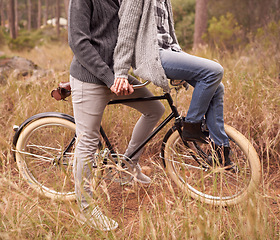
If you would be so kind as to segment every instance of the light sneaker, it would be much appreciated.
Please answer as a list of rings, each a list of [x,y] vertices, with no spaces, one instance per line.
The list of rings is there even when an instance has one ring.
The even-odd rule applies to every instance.
[[[151,178],[144,174],[141,170],[141,167],[138,162],[137,164],[133,164],[132,167],[132,174],[134,178],[134,181],[144,184],[150,184],[151,182]]]
[[[98,206],[96,206],[92,211],[90,214],[84,213],[79,215],[79,221],[83,224],[87,224],[97,230],[107,231],[111,231],[116,229],[118,227],[118,223],[112,219],[109,218],[102,213]]]

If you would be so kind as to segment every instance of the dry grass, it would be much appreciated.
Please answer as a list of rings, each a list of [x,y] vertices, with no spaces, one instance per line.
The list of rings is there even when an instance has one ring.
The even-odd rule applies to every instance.
[[[53,69],[55,73],[36,82],[32,82],[27,79],[9,79],[7,86],[1,86],[0,107],[1,142],[0,153],[0,239],[280,239],[280,215],[279,211],[280,201],[280,179],[279,175],[280,139],[280,81],[278,77],[279,71],[279,53],[270,53],[273,57],[263,55],[261,50],[254,52],[216,53],[206,49],[201,50],[198,55],[213,59],[218,59],[225,69],[224,85],[226,90],[225,97],[225,118],[227,123],[235,127],[245,135],[253,143],[257,150],[263,165],[263,180],[259,192],[254,194],[248,201],[236,206],[226,208],[214,207],[200,203],[181,193],[167,177],[157,160],[157,154],[160,142],[164,135],[165,130],[149,143],[142,160],[153,169],[153,183],[148,189],[134,186],[112,189],[110,202],[106,201],[106,208],[120,224],[120,228],[116,232],[106,233],[92,230],[79,224],[75,218],[75,214],[78,210],[75,202],[57,202],[38,197],[20,177],[10,150],[13,135],[12,126],[21,123],[27,118],[38,113],[48,111],[56,111],[72,114],[71,101],[65,102],[57,102],[50,97],[50,92],[59,82],[68,80],[68,70],[72,54],[66,45],[40,47],[28,52],[17,54],[32,60],[42,68]],[[119,150],[123,152],[128,142],[134,124],[139,113],[120,106],[112,106],[105,111],[107,122],[103,124],[109,134],[118,145]],[[185,116],[191,95],[191,91],[186,92],[179,90],[177,97],[177,102],[180,112]],[[156,94],[161,93],[160,89],[150,86],[149,88]],[[13,55],[9,51],[6,55]]]

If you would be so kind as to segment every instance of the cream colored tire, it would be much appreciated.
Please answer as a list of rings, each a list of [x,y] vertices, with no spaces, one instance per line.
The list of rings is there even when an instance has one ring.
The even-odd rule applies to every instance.
[[[183,192],[189,194],[193,198],[209,204],[226,206],[239,203],[245,199],[258,188],[261,178],[261,166],[259,158],[254,148],[247,138],[235,129],[225,124],[225,130],[230,139],[231,153],[231,159],[236,166],[236,170],[228,170],[221,166],[211,166],[207,165],[198,149],[200,149],[207,154],[214,154],[210,144],[198,144],[196,145],[192,142],[188,142],[189,146],[187,147],[184,145],[179,135],[178,131],[169,132],[169,135],[165,137],[165,141],[163,144],[162,153],[166,167],[168,173],[172,179]]]
[[[75,124],[67,119],[56,117],[42,117],[32,121],[25,126],[20,133],[15,148],[15,156],[17,165],[22,176],[33,189],[40,194],[49,198],[64,200],[71,200],[75,199],[73,173],[73,154],[74,144],[63,156],[63,152],[75,136]]]

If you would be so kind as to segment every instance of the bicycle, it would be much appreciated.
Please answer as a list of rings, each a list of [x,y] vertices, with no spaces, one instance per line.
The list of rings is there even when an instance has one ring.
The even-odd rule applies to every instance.
[[[97,153],[101,176],[124,184],[131,181],[132,177],[128,174],[129,160],[174,118],[174,125],[166,133],[161,143],[160,155],[164,167],[171,178],[184,193],[189,193],[193,198],[209,204],[226,206],[239,203],[245,199],[257,188],[261,178],[261,168],[259,158],[253,146],[246,137],[232,127],[225,124],[225,130],[230,139],[231,153],[231,158],[238,170],[234,171],[227,169],[218,163],[213,165],[206,162],[209,157],[215,158],[215,153],[211,144],[204,144],[194,141],[183,141],[181,137],[183,119],[178,112],[170,93],[163,93],[162,95],[145,98],[139,98],[110,101],[108,105],[120,104],[134,101],[141,102],[160,100],[167,100],[171,112],[158,126],[143,143],[138,146],[130,156],[117,155],[101,125],[100,134],[106,148]],[[57,112],[45,112],[33,116],[24,121],[19,127],[15,127],[15,133],[13,141],[14,147],[14,157],[21,174],[31,187],[41,194],[53,199],[71,200],[75,199],[73,175],[72,171],[73,163],[73,153],[76,141],[74,117],[66,114]],[[174,80],[170,83],[176,87],[184,83],[176,84]],[[147,86],[146,82],[134,88]],[[69,94],[69,91],[62,86],[62,90]]]

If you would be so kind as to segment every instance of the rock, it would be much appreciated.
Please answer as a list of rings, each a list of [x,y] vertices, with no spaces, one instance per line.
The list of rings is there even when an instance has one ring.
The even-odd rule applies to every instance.
[[[40,68],[30,60],[20,57],[15,57],[3,59],[0,59],[0,84],[6,84],[7,80],[9,79],[13,80],[14,79],[18,79],[22,77],[31,81],[34,81],[39,79],[53,72],[52,70],[45,70]]]
[[[12,58],[11,58],[8,64],[13,69],[17,69],[25,71],[33,71],[34,69],[38,69],[38,66],[31,61],[27,59],[20,57],[14,57]]]

